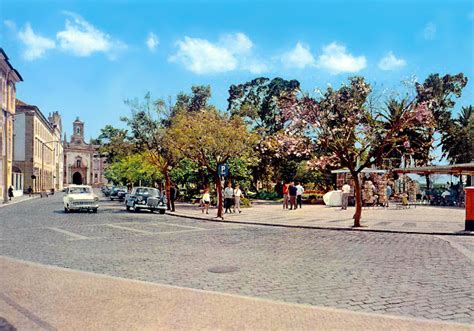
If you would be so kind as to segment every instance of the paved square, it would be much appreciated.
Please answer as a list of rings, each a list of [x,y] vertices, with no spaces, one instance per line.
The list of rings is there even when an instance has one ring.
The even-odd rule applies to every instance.
[[[119,202],[102,202],[102,207],[98,214],[77,213],[63,214],[59,195],[46,199],[36,199],[0,210],[0,254],[24,260],[134,279],[298,303],[347,309],[355,311],[374,312],[467,323],[474,323],[473,281],[474,267],[471,259],[474,245],[472,237],[463,237],[299,229],[242,225],[208,222],[148,213],[127,213]]]

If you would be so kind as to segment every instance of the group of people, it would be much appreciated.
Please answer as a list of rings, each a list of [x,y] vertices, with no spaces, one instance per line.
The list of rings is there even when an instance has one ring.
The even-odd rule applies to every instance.
[[[292,182],[283,184],[282,190],[283,194],[283,209],[295,210],[299,207],[301,210],[302,206],[302,196],[304,192],[304,188],[299,181],[296,186],[294,182]]]
[[[377,189],[373,182],[370,180],[368,180],[363,183],[362,188],[362,202],[364,206],[369,206],[380,205],[385,207],[389,207],[389,200],[392,195],[393,191],[391,185],[386,184]],[[341,198],[341,209],[346,210],[351,196],[354,197],[354,188],[346,181],[341,188],[342,193]]]
[[[232,184],[230,181],[227,186],[223,191],[224,203],[225,213],[236,213],[237,210],[241,214],[241,200],[244,196],[239,184],[236,184],[234,189],[232,186]],[[211,202],[210,193],[209,188],[205,188],[202,194],[201,199],[201,203],[202,213],[209,214],[209,206]]]

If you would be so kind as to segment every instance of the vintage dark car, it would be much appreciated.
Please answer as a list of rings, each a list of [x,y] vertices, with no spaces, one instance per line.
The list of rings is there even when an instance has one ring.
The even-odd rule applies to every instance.
[[[126,207],[127,211],[133,210],[135,212],[141,209],[147,209],[152,212],[156,210],[161,214],[164,214],[166,210],[166,196],[159,191],[158,189],[149,187],[134,187],[131,193],[127,194],[125,202]]]
[[[127,188],[125,187],[113,187],[109,195],[110,200],[123,200],[127,192]]]

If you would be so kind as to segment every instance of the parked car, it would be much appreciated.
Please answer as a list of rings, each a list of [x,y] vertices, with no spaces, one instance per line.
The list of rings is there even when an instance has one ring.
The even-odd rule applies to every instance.
[[[111,187],[107,186],[104,186],[102,189],[103,194],[107,197],[109,196],[111,191]]]
[[[99,198],[94,194],[91,186],[83,185],[71,185],[66,189],[64,199],[63,197],[64,211],[67,213],[74,210],[84,210],[91,211],[96,213],[99,207]]]
[[[160,214],[164,214],[166,210],[166,196],[157,189],[148,187],[134,187],[131,193],[127,194],[125,203],[127,211],[133,210],[135,212],[141,209],[147,209],[152,212],[158,210]]]
[[[113,187],[109,195],[110,200],[114,201],[112,200],[116,199],[119,200],[123,199],[123,198],[127,192],[127,188],[125,187]]]

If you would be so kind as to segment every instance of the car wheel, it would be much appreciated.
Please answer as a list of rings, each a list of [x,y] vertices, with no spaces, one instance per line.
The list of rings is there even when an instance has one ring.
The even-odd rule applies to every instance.
[[[97,207],[96,209],[95,207],[92,211],[93,213],[97,213],[98,211]]]
[[[159,212],[161,214],[165,214],[165,210],[164,209],[160,209]]]
[[[126,205],[126,210],[129,211],[130,211],[130,206]]]

